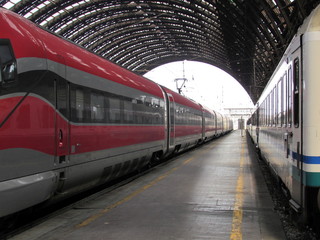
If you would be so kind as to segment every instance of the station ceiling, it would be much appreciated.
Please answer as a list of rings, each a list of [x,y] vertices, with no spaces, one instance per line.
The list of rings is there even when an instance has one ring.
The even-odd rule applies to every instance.
[[[218,67],[232,75],[246,90],[255,103],[258,99],[287,46],[306,16],[319,4],[320,0],[133,0],[110,0],[106,1],[96,0],[0,0],[0,6],[9,9],[54,32],[122,66],[139,74],[143,74],[162,64],[182,60],[190,60],[204,62]]]

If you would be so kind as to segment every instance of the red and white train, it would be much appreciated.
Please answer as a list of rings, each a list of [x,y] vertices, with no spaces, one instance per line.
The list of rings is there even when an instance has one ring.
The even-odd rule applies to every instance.
[[[37,26],[31,22],[10,11],[0,8],[0,15],[0,188],[0,218],[60,196],[69,196],[141,168],[151,161],[191,147],[232,130],[232,122],[226,117],[151,81],[122,68],[90,52]]]

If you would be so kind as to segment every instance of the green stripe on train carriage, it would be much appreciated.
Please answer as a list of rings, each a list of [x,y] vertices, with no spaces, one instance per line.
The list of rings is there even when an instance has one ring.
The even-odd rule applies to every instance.
[[[312,187],[320,187],[320,173],[316,172],[307,172],[303,171],[303,175],[302,177],[303,181],[303,185],[309,186]],[[300,182],[301,178],[300,170],[295,166],[292,166],[292,175],[295,180],[299,182]]]

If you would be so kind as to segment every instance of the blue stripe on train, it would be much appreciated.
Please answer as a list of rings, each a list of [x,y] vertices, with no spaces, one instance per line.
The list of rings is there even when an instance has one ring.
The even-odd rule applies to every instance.
[[[320,164],[320,156],[309,156],[303,155],[302,161],[307,164]],[[298,154],[296,152],[292,152],[293,157],[294,159],[298,159]]]

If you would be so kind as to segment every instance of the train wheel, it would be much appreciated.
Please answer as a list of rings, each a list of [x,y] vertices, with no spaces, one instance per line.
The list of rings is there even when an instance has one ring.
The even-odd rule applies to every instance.
[[[154,153],[153,153],[150,163],[150,167],[154,166],[158,164],[159,164],[162,159],[162,154],[163,156],[162,152],[156,152]]]

